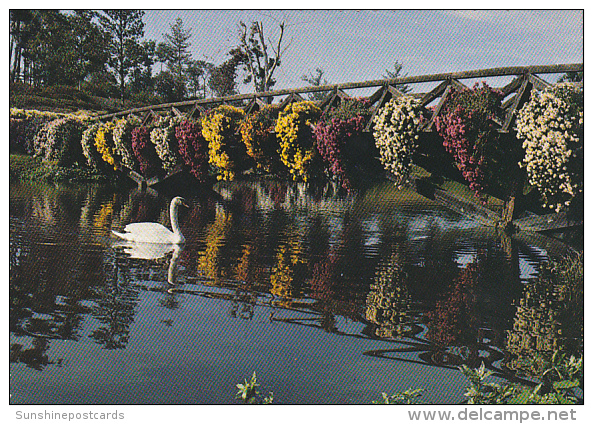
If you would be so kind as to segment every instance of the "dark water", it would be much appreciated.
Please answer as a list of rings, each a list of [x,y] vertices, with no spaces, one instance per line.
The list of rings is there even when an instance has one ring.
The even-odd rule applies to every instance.
[[[560,310],[583,308],[557,299],[563,289],[535,284],[541,263],[565,250],[561,244],[543,236],[503,237],[408,191],[398,191],[386,182],[354,197],[336,197],[330,188],[312,193],[299,185],[266,182],[217,185],[214,192],[191,198],[191,209],[181,211],[180,220],[187,243],[180,249],[139,249],[114,245],[110,232],[131,222],[158,221],[168,226],[168,195],[122,191],[94,186],[65,187],[10,185],[10,390],[12,403],[37,404],[234,403],[235,386],[256,371],[261,392],[273,391],[277,403],[370,403],[382,394],[422,387],[424,403],[461,403],[467,382],[457,368],[461,364],[477,367],[483,362],[502,379],[530,378],[528,359],[562,346],[582,344],[580,326]]]

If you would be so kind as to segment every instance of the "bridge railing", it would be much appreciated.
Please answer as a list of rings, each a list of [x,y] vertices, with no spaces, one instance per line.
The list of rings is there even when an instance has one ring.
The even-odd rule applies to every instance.
[[[316,86],[232,95],[214,98],[205,98],[153,105],[125,110],[95,117],[103,121],[131,115],[139,115],[146,121],[164,112],[171,113],[189,118],[207,112],[208,108],[227,103],[242,106],[248,113],[272,102],[277,98],[286,96],[277,104],[282,108],[292,102],[304,100],[301,94],[326,92],[327,94],[323,100],[315,102],[323,109],[327,110],[340,101],[351,97],[344,91],[349,90],[379,87],[377,91],[367,97],[372,107],[372,114],[366,128],[369,132],[374,114],[391,98],[405,95],[397,86],[425,83],[440,82],[435,88],[425,93],[407,93],[418,98],[424,107],[436,101],[431,118],[424,126],[423,131],[432,131],[434,122],[451,91],[457,88],[466,87],[461,80],[484,78],[514,76],[511,82],[502,87],[496,87],[504,93],[502,106],[505,116],[504,120],[498,123],[500,132],[508,132],[514,123],[515,113],[528,99],[532,89],[542,90],[551,85],[537,74],[557,74],[583,71],[584,67],[583,63],[553,65],[502,67],[468,71],[415,76]]]

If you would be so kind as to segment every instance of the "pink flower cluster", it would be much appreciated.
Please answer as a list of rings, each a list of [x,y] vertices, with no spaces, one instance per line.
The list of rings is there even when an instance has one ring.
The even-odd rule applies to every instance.
[[[455,110],[443,116],[439,116],[435,121],[438,133],[443,137],[443,145],[448,153],[453,155],[456,165],[469,185],[470,189],[479,197],[485,189],[483,165],[485,164],[485,159],[476,148],[477,140],[472,138],[467,123],[471,118],[471,111],[467,111],[459,105]]]
[[[347,144],[356,136],[362,133],[364,126],[364,117],[360,115],[346,119],[332,118],[329,123],[319,122],[315,130],[315,137],[317,141],[317,149],[324,160],[328,165],[328,170],[339,179],[343,188],[350,192],[352,187],[349,175],[349,165],[345,157],[344,152],[347,148]]]
[[[502,93],[491,88],[486,83],[480,87],[477,83],[473,88],[454,92],[448,100],[443,113],[435,119],[436,129],[443,139],[443,146],[453,157],[457,167],[473,192],[485,202],[483,195],[486,187],[485,179],[487,162],[484,153],[488,144],[494,134],[492,119],[498,112]]]
[[[131,134],[132,142],[132,150],[139,163],[141,173],[145,176],[154,175],[159,168],[159,160],[154,149],[154,146],[150,140],[150,129],[145,126],[140,126],[133,129]]]
[[[189,168],[189,172],[200,182],[204,182],[208,174],[208,144],[202,134],[200,122],[184,120],[175,128],[175,134],[178,141],[179,152],[185,163]]]

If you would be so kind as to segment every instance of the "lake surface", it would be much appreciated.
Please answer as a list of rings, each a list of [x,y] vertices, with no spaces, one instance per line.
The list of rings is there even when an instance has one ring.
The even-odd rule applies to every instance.
[[[181,249],[122,245],[109,234],[131,222],[157,221],[169,226],[168,204],[173,195],[88,185],[69,187],[16,185],[10,187],[10,400],[16,404],[235,404],[236,385],[256,371],[261,393],[273,391],[276,404],[371,403],[385,393],[423,388],[422,402],[436,404],[462,403],[467,382],[457,368],[461,363],[477,368],[483,361],[501,379],[530,378],[528,359],[562,346],[582,346],[582,328],[564,310],[582,311],[582,305],[557,296],[563,289],[535,283],[541,264],[566,248],[549,237],[530,235],[504,237],[409,191],[399,191],[386,181],[352,197],[336,196],[331,187],[311,192],[302,185],[267,181],[216,184],[213,191],[188,198],[192,207],[181,211],[180,222],[187,242]]]

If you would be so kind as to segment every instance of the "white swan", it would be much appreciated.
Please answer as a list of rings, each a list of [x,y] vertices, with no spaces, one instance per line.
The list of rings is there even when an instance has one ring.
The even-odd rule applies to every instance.
[[[170,207],[170,218],[173,231],[158,223],[149,222],[133,223],[126,225],[123,233],[117,232],[112,230],[113,234],[125,240],[134,242],[151,243],[180,244],[185,243],[185,239],[180,229],[178,221],[178,210],[179,206],[183,206],[188,207],[183,198],[179,197],[175,197],[171,202]]]

